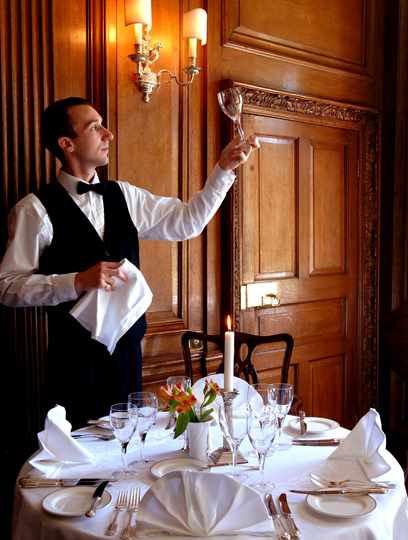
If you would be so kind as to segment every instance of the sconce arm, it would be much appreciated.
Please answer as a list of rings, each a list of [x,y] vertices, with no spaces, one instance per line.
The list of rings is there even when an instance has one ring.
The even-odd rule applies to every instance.
[[[184,69],[187,75],[187,80],[183,81],[184,80],[179,80],[177,76],[169,70],[165,69],[160,70],[157,75],[158,81],[161,82],[161,78],[162,74],[167,74],[169,77],[169,81],[173,79],[180,86],[188,86],[193,82],[194,78],[202,69],[196,66],[190,66]]]

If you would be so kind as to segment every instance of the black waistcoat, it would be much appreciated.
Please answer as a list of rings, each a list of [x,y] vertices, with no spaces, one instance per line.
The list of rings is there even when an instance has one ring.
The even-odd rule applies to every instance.
[[[139,251],[137,230],[131,219],[124,196],[118,184],[112,181],[105,182],[106,188],[103,198],[105,225],[104,240],[101,239],[94,227],[61,184],[55,181],[41,190],[37,195],[46,209],[53,227],[53,238],[51,243],[40,258],[40,273],[48,275],[53,274],[63,274],[83,271],[102,261],[119,261],[126,258],[139,268]],[[73,318],[67,314],[75,302],[66,302],[46,309],[50,317],[61,320],[65,316]],[[143,315],[127,333],[131,336],[140,340],[144,335],[146,328],[145,318]]]

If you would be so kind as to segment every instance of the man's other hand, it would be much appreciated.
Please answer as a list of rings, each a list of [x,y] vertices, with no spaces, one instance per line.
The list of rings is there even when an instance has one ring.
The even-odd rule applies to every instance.
[[[127,275],[119,268],[121,264],[120,262],[100,262],[87,270],[78,273],[75,277],[75,288],[79,294],[85,291],[101,288],[110,291],[114,289],[114,282],[113,278],[116,277],[125,282],[128,280]]]
[[[252,150],[260,147],[260,143],[255,135],[250,135],[244,142],[237,136],[225,147],[221,153],[219,161],[219,166],[223,169],[227,171],[231,170],[246,162]]]

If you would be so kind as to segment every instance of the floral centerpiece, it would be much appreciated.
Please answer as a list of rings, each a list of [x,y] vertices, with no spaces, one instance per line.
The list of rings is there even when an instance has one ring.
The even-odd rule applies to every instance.
[[[160,397],[164,400],[170,412],[176,416],[176,424],[174,434],[175,439],[185,431],[189,423],[199,423],[209,421],[214,410],[210,405],[214,402],[216,398],[220,393],[220,388],[218,384],[212,380],[206,379],[204,389],[204,399],[200,405],[197,399],[193,393],[191,388],[184,388],[180,383],[172,387],[166,386],[161,387],[159,393]]]

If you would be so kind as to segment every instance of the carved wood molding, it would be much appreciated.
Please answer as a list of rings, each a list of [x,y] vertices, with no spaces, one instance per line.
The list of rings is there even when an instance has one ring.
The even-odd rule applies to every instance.
[[[244,102],[244,113],[261,112],[270,116],[282,114],[297,120],[307,117],[326,125],[343,125],[359,132],[360,142],[361,183],[359,193],[359,266],[360,270],[358,300],[358,308],[357,355],[360,368],[360,387],[365,389],[361,394],[357,414],[363,413],[377,402],[378,378],[378,318],[379,314],[378,295],[379,270],[378,266],[379,242],[379,114],[375,111],[346,104],[326,101],[257,87],[237,82],[230,83],[240,88]],[[232,238],[232,304],[236,329],[240,330],[240,263],[242,255],[240,251],[240,237],[241,233],[240,214],[241,196],[240,183],[236,182],[233,187],[231,216],[233,225]]]

